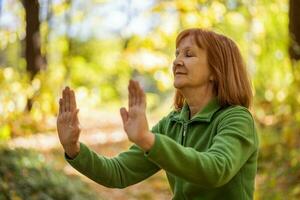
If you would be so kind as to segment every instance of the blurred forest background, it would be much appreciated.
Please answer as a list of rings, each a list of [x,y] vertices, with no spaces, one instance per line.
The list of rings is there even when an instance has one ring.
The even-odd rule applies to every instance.
[[[118,109],[127,104],[127,84],[131,77],[140,81],[147,93],[148,115],[152,125],[172,109],[173,94],[171,67],[174,57],[176,36],[180,30],[190,27],[208,28],[233,38],[239,45],[252,78],[255,100],[252,108],[261,140],[261,146],[256,186],[255,199],[300,199],[300,53],[300,0],[129,0],[0,0],[0,139],[1,143],[0,158],[0,199],[128,199],[170,199],[171,195],[168,183],[162,171],[146,181],[122,190],[102,187],[82,176],[65,163],[63,156],[63,152],[56,135],[56,124],[57,104],[62,88],[67,85],[74,88],[80,111],[80,118],[83,129],[80,139],[97,152],[107,156],[113,156],[131,146],[123,132]]]

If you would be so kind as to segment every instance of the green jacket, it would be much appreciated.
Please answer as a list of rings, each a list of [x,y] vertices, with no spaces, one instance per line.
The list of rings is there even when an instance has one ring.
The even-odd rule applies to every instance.
[[[80,153],[73,159],[69,159],[65,154],[65,159],[76,169],[81,173],[100,184],[108,187],[123,188],[141,181],[151,176],[161,169],[165,170],[175,200],[189,199],[210,200],[214,199],[245,200],[253,199],[255,177],[257,168],[258,146],[258,139],[253,119],[250,113],[245,107],[239,106],[230,106],[222,109],[214,98],[202,111],[198,113],[191,119],[189,119],[189,108],[186,103],[181,111],[173,111],[168,115],[159,121],[151,130],[155,135],[155,143],[149,152],[145,152],[136,145],[131,146],[130,149],[113,158],[108,158],[97,154],[89,149],[82,142],[80,145]]]

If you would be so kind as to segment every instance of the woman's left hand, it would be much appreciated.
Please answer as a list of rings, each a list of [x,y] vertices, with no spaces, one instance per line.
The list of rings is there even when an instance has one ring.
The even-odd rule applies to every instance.
[[[154,134],[150,132],[146,116],[146,97],[144,92],[137,81],[130,80],[128,88],[129,93],[128,106],[128,111],[123,107],[119,110],[122,118],[123,123],[123,127],[128,136],[129,140],[136,144],[142,148],[146,151],[150,149],[154,143],[155,138]]]

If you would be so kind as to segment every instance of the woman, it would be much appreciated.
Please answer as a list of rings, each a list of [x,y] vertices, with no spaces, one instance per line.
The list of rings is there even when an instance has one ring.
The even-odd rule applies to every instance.
[[[57,124],[60,141],[65,151],[65,159],[78,171],[100,184],[109,187],[123,188],[141,181],[152,175],[161,169],[165,170],[173,195],[173,199],[201,199],[206,200],[217,199],[244,200],[253,199],[255,174],[257,166],[258,146],[258,140],[253,118],[248,109],[251,103],[252,95],[250,83],[238,48],[232,40],[222,35],[210,31],[199,29],[187,29],[180,33],[176,40],[176,58],[173,64],[174,85],[176,92],[173,111],[163,118],[149,131],[146,114],[146,100],[144,92],[136,81],[131,80],[128,87],[129,93],[129,101],[128,110],[121,108],[120,112],[123,122],[123,127],[129,138],[134,144],[130,149],[113,158],[108,158],[98,155],[78,140],[80,131],[74,92],[68,88],[64,89],[63,96],[60,100],[60,110]]]

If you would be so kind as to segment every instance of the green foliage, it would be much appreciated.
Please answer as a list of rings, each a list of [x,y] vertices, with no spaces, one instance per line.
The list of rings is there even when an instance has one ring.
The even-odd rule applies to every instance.
[[[83,40],[77,34],[64,35],[55,31],[56,27],[50,26],[47,21],[42,21],[42,51],[47,57],[48,68],[43,71],[30,83],[26,74],[25,61],[22,55],[21,41],[25,25],[23,21],[16,31],[0,30],[1,39],[0,44],[0,140],[7,140],[13,136],[24,135],[48,130],[49,119],[55,120],[58,98],[63,87],[68,84],[75,89],[79,107],[89,109],[102,109],[126,103],[128,78],[139,79],[147,93],[148,107],[152,112],[156,107],[163,116],[162,104],[168,110],[172,102],[173,93],[171,68],[174,57],[176,35],[182,29],[192,27],[198,27],[211,29],[231,37],[239,46],[246,62],[253,82],[254,95],[254,103],[252,110],[258,126],[261,137],[261,154],[259,159],[257,199],[291,199],[299,197],[299,175],[300,167],[297,160],[299,156],[300,109],[299,105],[300,101],[300,63],[290,63],[287,50],[289,38],[288,31],[288,0],[261,0],[257,1],[235,0],[200,0],[174,1],[155,1],[154,6],[142,11],[149,19],[158,17],[159,23],[151,25],[151,29],[146,35],[126,34],[126,27],[117,31],[119,35],[107,33],[107,38],[88,37]],[[60,25],[73,28],[90,22],[84,21],[94,16],[95,1],[85,1],[85,5],[89,6],[88,13],[83,9],[74,9],[69,1],[61,1],[52,5],[52,12],[53,21],[62,21]],[[30,112],[24,112],[28,98],[34,99],[33,107]],[[15,12],[15,16],[24,16],[20,5],[10,12]],[[102,29],[101,22],[94,18],[97,22],[93,29]],[[72,19],[68,21],[60,20],[65,13]],[[96,1],[112,5],[115,1]],[[131,21],[136,17],[132,17],[126,26],[131,27]]]
[[[291,146],[287,144],[285,139],[282,138],[281,132],[276,132],[271,128],[260,130],[261,136],[262,146],[258,162],[258,172],[256,188],[256,195],[257,199],[299,199],[300,197],[299,183],[300,175],[300,162],[299,158],[300,150],[299,146]],[[292,135],[294,139],[298,139],[299,142],[300,137]]]
[[[5,141],[9,139],[10,139],[10,127],[7,125],[4,125],[0,126],[0,141]]]
[[[90,191],[88,186],[82,182],[77,178],[72,178],[66,177],[64,173],[55,169],[52,165],[47,162],[45,157],[39,153],[31,150],[19,148],[17,149],[11,149],[3,147],[0,150],[0,199],[3,200],[17,199],[48,200],[80,200],[85,199],[89,200],[99,199]]]
[[[57,101],[53,94],[59,91],[59,84],[55,83],[54,78],[51,71],[45,71],[36,76],[32,83],[29,82],[27,77],[21,69],[10,67],[6,67],[4,68],[0,68],[0,77],[4,77],[0,81],[0,90],[5,92],[0,93],[0,110],[1,114],[0,119],[0,127],[6,127],[5,132],[6,134],[8,129],[11,136],[16,136],[32,134],[34,132],[47,131],[47,119],[56,113]],[[31,112],[26,112],[27,101],[30,97],[34,101]]]

